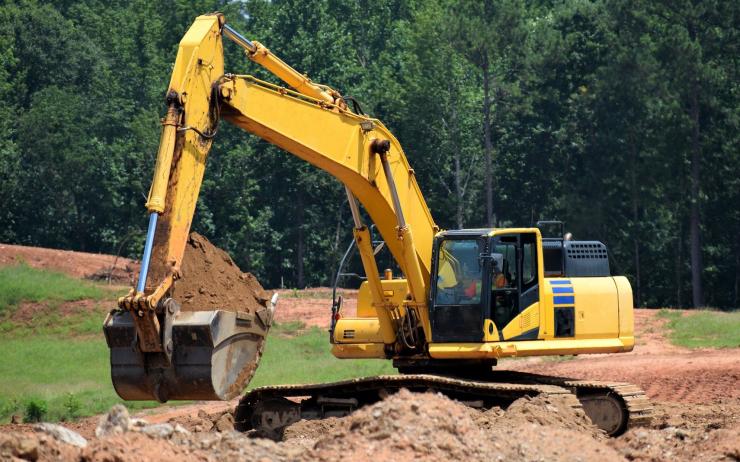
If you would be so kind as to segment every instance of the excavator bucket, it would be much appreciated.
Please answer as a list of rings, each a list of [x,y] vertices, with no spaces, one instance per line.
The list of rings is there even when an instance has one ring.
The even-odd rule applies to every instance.
[[[164,352],[150,353],[139,351],[135,325],[131,313],[123,310],[115,310],[109,314],[104,323],[104,332],[110,352],[111,374],[113,385],[118,395],[125,400],[156,400],[162,402],[170,400],[229,400],[239,395],[250,381],[259,363],[277,299],[277,293],[263,310],[254,313],[217,310],[211,311],[180,311],[176,309],[173,314],[164,318],[163,337]]]

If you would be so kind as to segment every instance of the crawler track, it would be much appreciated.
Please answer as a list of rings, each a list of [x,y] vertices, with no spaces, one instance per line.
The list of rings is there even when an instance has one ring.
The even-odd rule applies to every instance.
[[[524,396],[559,395],[571,400],[573,408],[583,408],[595,423],[610,435],[619,435],[630,427],[647,423],[652,415],[652,408],[643,391],[634,385],[618,382],[585,381],[506,371],[494,371],[483,380],[422,374],[375,376],[321,384],[268,386],[254,389],[242,398],[236,410],[235,417],[237,429],[243,431],[255,429],[270,437],[279,438],[284,428],[300,419],[318,419],[333,416],[344,416],[361,407],[378,401],[402,388],[417,392],[436,391],[475,408],[485,409],[495,406],[506,407],[514,401]]]
[[[575,380],[567,378],[515,372],[510,372],[505,374],[512,380],[545,384],[549,384],[566,388],[577,396],[585,411],[595,424],[612,436],[616,436],[624,432],[627,428],[649,424],[653,416],[653,408],[644,391],[639,387],[633,384],[622,382]]]

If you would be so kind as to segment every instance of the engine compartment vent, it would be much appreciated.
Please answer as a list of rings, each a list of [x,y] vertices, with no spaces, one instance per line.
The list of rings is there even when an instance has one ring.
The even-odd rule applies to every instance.
[[[598,241],[565,241],[563,245],[565,269],[565,276],[570,277],[602,277],[611,275],[610,271],[607,247],[602,243]]]

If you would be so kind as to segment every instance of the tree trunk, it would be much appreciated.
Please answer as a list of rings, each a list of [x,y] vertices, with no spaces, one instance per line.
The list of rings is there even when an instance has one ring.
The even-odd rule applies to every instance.
[[[492,177],[493,173],[492,160],[491,120],[490,70],[490,66],[487,56],[483,61],[482,65],[484,93],[483,109],[484,123],[484,140],[485,162],[485,183],[486,205],[486,227],[493,227],[493,186]]]
[[[696,308],[704,306],[704,297],[702,283],[702,277],[703,265],[701,248],[700,221],[700,193],[701,187],[700,180],[701,172],[700,168],[701,154],[700,133],[699,82],[695,77],[691,83],[690,100],[690,111],[692,126],[691,157],[691,186],[690,190],[691,198],[690,225],[690,249],[692,284],[692,306]]]
[[[456,149],[454,157],[455,169],[455,181],[456,203],[456,222],[458,230],[464,228],[464,220],[463,216],[464,210],[464,200],[462,192],[462,177],[460,154],[459,149]]]
[[[457,135],[458,131],[457,118],[457,110],[453,107],[450,119],[450,134],[453,138],[452,144],[454,153],[454,177],[456,201],[456,224],[458,229],[462,229],[464,226],[464,200],[463,177],[463,171],[461,163],[461,152]],[[453,100],[453,106],[455,103],[454,98]]]
[[[639,224],[639,198],[637,180],[637,160],[638,156],[636,147],[634,143],[634,137],[631,136],[630,148],[631,156],[631,170],[630,174],[631,186],[631,201],[633,230],[638,231],[640,227]],[[634,232],[631,237],[633,244],[635,275],[635,306],[639,307],[642,303],[641,288],[640,248],[641,237],[639,232]]]
[[[296,277],[297,279],[296,284],[297,288],[301,289],[305,287],[304,262],[305,245],[304,226],[304,207],[302,194],[298,194],[296,198],[297,213],[296,214],[296,220],[298,228],[298,233],[296,259]]]
[[[739,297],[740,287],[740,233],[736,234],[735,259],[735,276],[733,296],[733,307],[738,308]]]
[[[683,253],[683,217],[679,217],[678,222],[678,233],[676,241],[675,275],[676,297],[676,308],[682,308],[683,304],[682,294],[682,275]],[[679,210],[676,214],[680,214]]]

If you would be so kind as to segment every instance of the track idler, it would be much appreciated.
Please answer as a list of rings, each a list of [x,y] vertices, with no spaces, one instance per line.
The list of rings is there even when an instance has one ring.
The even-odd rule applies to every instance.
[[[117,394],[124,400],[156,400],[160,402],[171,400],[227,400],[238,396],[250,381],[259,362],[272,319],[278,295],[274,295],[265,308],[255,313],[218,310],[208,311],[181,311],[175,300],[169,299],[162,303],[162,352],[144,352],[140,350],[132,314],[125,310],[114,310],[107,317],[104,324],[104,332],[110,352],[111,378]]]

